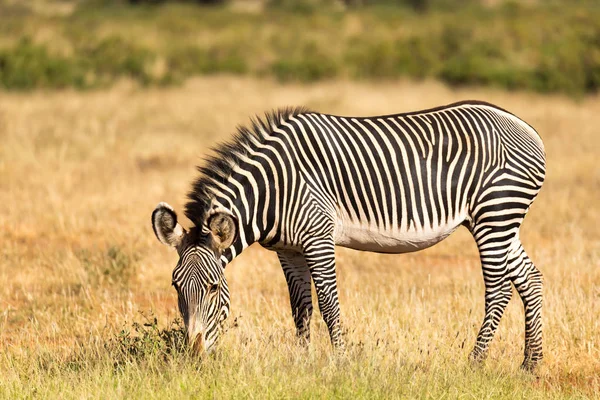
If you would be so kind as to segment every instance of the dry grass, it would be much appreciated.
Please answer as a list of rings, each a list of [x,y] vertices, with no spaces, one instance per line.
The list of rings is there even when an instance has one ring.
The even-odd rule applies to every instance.
[[[485,398],[600,397],[600,213],[597,203],[600,198],[599,142],[597,128],[600,124],[600,97],[574,102],[565,98],[472,89],[453,91],[434,83],[364,84],[337,82],[308,86],[281,86],[270,81],[216,77],[192,81],[182,88],[141,90],[126,84],[101,92],[38,92],[31,94],[0,94],[0,397],[58,396],[71,398],[150,397],[302,397],[463,397]],[[124,327],[141,318],[138,311],[153,311],[162,327],[177,316],[175,292],[170,286],[170,274],[177,256],[154,239],[149,216],[157,201],[168,201],[180,211],[197,163],[212,144],[225,138],[252,114],[283,105],[302,104],[324,112],[352,115],[378,114],[429,107],[465,98],[484,99],[509,109],[536,127],[545,141],[548,158],[547,180],[522,229],[523,244],[545,277],[545,361],[537,378],[518,372],[523,342],[523,307],[516,296],[511,301],[484,369],[471,370],[465,362],[483,315],[483,285],[476,249],[467,231],[460,231],[433,249],[409,255],[389,256],[338,250],[339,293],[350,346],[346,356],[331,357],[327,334],[319,315],[314,317],[313,343],[308,351],[295,345],[285,281],[273,254],[254,246],[226,269],[232,295],[232,319],[237,318],[215,356],[198,364],[181,354],[128,362],[118,369],[105,345]]]

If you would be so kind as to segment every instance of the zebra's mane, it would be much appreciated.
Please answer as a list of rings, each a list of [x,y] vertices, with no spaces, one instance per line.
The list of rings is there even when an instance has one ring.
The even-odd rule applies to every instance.
[[[225,183],[242,158],[246,156],[256,143],[264,143],[267,136],[271,134],[273,130],[292,117],[311,111],[303,107],[288,107],[267,112],[263,117],[256,116],[251,119],[249,126],[238,126],[236,134],[230,140],[216,145],[212,150],[213,154],[208,156],[204,160],[204,164],[197,167],[201,175],[192,183],[192,188],[188,195],[188,201],[185,206],[185,215],[197,226],[202,226],[213,197],[212,189],[220,183]]]

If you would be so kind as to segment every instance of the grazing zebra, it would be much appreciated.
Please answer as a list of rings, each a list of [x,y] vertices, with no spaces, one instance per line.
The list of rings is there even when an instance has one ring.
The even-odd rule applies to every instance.
[[[442,241],[462,224],[470,230],[479,248],[485,286],[485,317],[470,357],[474,362],[483,360],[512,293],[511,282],[523,300],[525,311],[525,358],[522,367],[532,369],[542,358],[542,276],[525,252],[519,239],[519,228],[531,204],[541,188],[545,174],[545,152],[540,136],[533,128],[509,112],[487,103],[468,101],[423,111],[373,117],[342,117],[312,112],[302,108],[281,110],[253,121],[250,128],[241,127],[233,141],[217,146],[215,155],[199,168],[201,176],[194,184],[184,213],[196,225],[188,231],[182,228],[173,209],[165,203],[160,203],[152,214],[153,230],[160,241],[177,249],[180,259],[173,272],[173,282],[178,294],[179,308],[186,325],[189,342],[196,351],[208,350],[218,338],[220,327],[229,314],[230,298],[223,268],[254,241],[277,252],[289,289],[292,312],[298,336],[309,340],[309,326],[312,313],[311,278],[315,285],[319,306],[334,347],[342,346],[334,245],[366,251],[386,253],[404,253],[424,249]]]

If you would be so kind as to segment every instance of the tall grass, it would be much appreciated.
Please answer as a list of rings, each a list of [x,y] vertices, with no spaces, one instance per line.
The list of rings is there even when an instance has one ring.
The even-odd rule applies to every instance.
[[[563,97],[472,88],[451,90],[435,82],[360,83],[345,81],[281,85],[269,79],[214,77],[194,79],[177,88],[141,88],[126,82],[107,90],[0,93],[0,366],[0,398],[204,398],[208,397],[311,398],[598,398],[600,394],[599,292],[600,284],[600,209],[596,206],[600,193],[597,159],[600,98],[591,96],[575,101]],[[333,114],[372,115],[426,108],[468,98],[483,99],[508,109],[532,124],[544,139],[548,166],[546,182],[524,223],[520,234],[526,250],[544,275],[544,325],[545,359],[537,375],[523,374],[518,368],[523,356],[523,307],[516,293],[512,298],[483,368],[471,368],[466,360],[484,314],[484,288],[476,246],[466,230],[460,230],[439,245],[422,252],[403,255],[384,255],[336,249],[342,319],[347,334],[348,352],[334,355],[320,314],[314,313],[311,347],[305,349],[296,342],[284,276],[273,253],[252,245],[226,269],[232,301],[228,330],[212,355],[200,361],[190,356],[182,345],[183,335],[178,319],[176,292],[169,284],[178,255],[155,240],[149,216],[159,200],[173,204],[186,227],[190,225],[181,212],[190,183],[197,173],[194,167],[213,144],[230,137],[237,124],[248,122],[249,116],[280,105],[298,104]]]

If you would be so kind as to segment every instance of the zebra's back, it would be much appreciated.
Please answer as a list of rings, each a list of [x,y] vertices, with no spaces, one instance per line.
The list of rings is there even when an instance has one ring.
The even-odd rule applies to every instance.
[[[519,185],[529,194],[539,191],[544,175],[544,149],[539,135],[527,124],[508,112],[486,103],[464,102],[425,111],[374,117],[344,117],[314,113],[299,114],[291,118],[285,125],[294,131],[293,140],[300,169],[310,191],[326,210],[335,210],[336,244],[363,250],[398,253],[419,250],[439,242],[472,216],[479,195],[494,184],[494,180],[507,173],[520,181]]]

